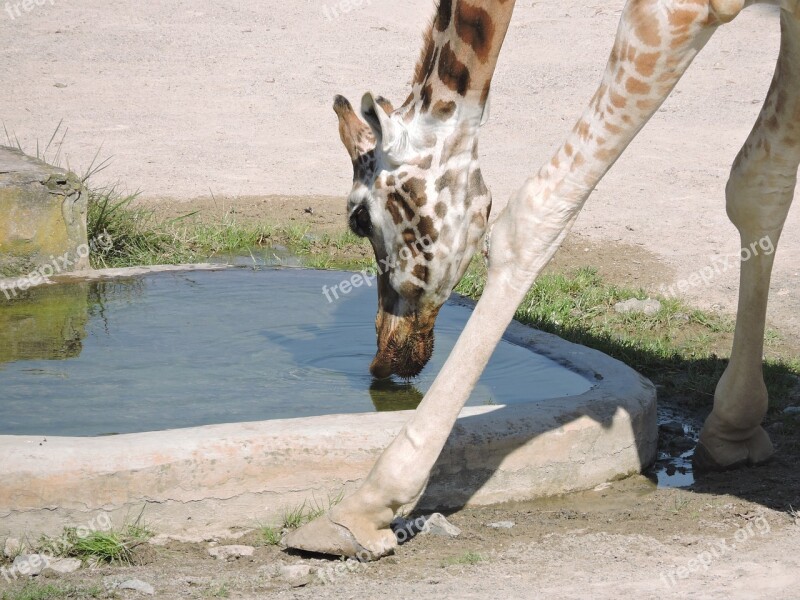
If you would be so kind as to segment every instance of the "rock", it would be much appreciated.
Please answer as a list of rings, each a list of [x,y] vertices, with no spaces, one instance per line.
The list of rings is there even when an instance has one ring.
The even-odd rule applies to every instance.
[[[423,533],[447,537],[457,537],[461,534],[461,530],[457,527],[449,522],[441,513],[434,513],[427,518]]]
[[[515,522],[511,521],[501,521],[497,522],[490,523],[486,526],[496,529],[510,529],[515,526]]]
[[[59,576],[75,572],[81,568],[82,564],[81,560],[74,558],[65,558],[61,559],[52,559],[47,566],[42,570],[41,575],[45,577],[59,577]]]
[[[626,301],[615,304],[614,309],[617,313],[623,314],[638,313],[642,313],[648,316],[653,316],[659,312],[661,308],[661,304],[659,301],[651,299],[643,300],[631,299]]]
[[[791,406],[784,409],[784,414],[795,415],[799,415],[800,413],[800,406]]]
[[[34,273],[48,276],[54,274],[56,270],[67,271],[83,270],[89,267],[86,223],[88,192],[78,176],[26,155],[18,149],[0,146],[0,276],[27,276]],[[54,257],[66,257],[64,261],[54,266]]]
[[[122,590],[132,590],[148,595],[154,595],[154,590],[153,586],[143,581],[136,579],[131,579],[123,582],[117,585],[115,589]]]
[[[19,539],[13,538],[7,538],[4,545],[3,555],[9,559],[14,559],[15,557],[23,552],[23,546]]]
[[[301,564],[296,564],[292,565],[283,565],[279,567],[278,574],[279,576],[293,587],[300,587],[309,584],[313,580],[314,571],[309,565]]]
[[[39,554],[20,554],[13,560],[13,567],[19,574],[27,576],[35,576],[40,575],[43,570],[48,564],[49,560],[50,560],[48,556]]]
[[[696,444],[695,440],[686,436],[677,436],[669,441],[669,447],[679,453],[682,453],[694,448]]]
[[[666,423],[659,425],[659,430],[666,433],[674,435],[684,435],[684,428],[683,424],[677,421],[671,421]]]
[[[612,487],[612,483],[610,482],[604,482],[600,484],[599,484],[593,488],[593,491],[598,492],[600,492],[608,489]]]
[[[784,426],[783,422],[778,421],[773,423],[766,428],[769,431],[778,433],[783,431],[784,430]]]
[[[225,546],[220,546],[209,548],[208,553],[219,560],[231,560],[253,555],[255,548],[251,546],[237,545],[229,545]]]

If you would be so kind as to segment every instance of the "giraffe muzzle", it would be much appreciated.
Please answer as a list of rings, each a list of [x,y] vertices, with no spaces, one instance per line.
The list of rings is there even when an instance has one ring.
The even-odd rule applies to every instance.
[[[412,378],[418,375],[430,360],[434,347],[434,325],[436,313],[422,321],[415,316],[384,321],[385,326],[390,327],[390,332],[378,331],[378,350],[370,366],[370,372],[375,377],[381,379],[396,375],[403,378]]]

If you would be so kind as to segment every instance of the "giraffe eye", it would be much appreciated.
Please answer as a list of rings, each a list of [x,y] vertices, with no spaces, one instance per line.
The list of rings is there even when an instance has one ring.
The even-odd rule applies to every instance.
[[[364,206],[360,205],[352,213],[349,220],[349,226],[354,233],[360,237],[366,237],[370,235],[372,231],[372,225],[368,209]]]

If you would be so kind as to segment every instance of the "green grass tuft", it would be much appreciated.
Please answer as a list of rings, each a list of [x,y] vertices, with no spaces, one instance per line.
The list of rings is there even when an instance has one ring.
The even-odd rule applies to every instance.
[[[474,565],[484,561],[484,558],[476,552],[469,551],[461,555],[445,558],[442,562],[442,567],[452,566],[453,565]]]
[[[68,586],[48,584],[44,585],[37,583],[28,583],[22,589],[15,591],[5,591],[2,596],[2,600],[49,600],[72,599],[80,600],[82,599],[106,597],[105,591],[101,586],[83,587]]]

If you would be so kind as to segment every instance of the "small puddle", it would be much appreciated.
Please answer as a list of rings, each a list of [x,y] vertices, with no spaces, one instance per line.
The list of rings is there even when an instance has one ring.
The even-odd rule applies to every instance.
[[[670,488],[687,487],[695,482],[692,461],[695,446],[699,437],[700,425],[671,409],[659,407],[658,411],[659,431],[659,442],[657,459],[647,472],[650,477],[656,479],[658,487]]]
[[[374,316],[377,308],[375,287],[363,285],[329,301],[323,291],[351,278],[351,273],[294,269],[235,270],[159,273],[123,279],[68,283],[31,289],[11,302],[0,296],[0,434],[89,436],[159,430],[222,423],[415,408],[441,368],[472,311],[457,302],[449,302],[441,312],[436,328],[436,347],[433,358],[420,377],[409,382],[400,380],[374,381],[367,371],[375,350]],[[467,404],[473,405],[509,404],[582,394],[593,386],[586,378],[528,349],[503,340]]]

